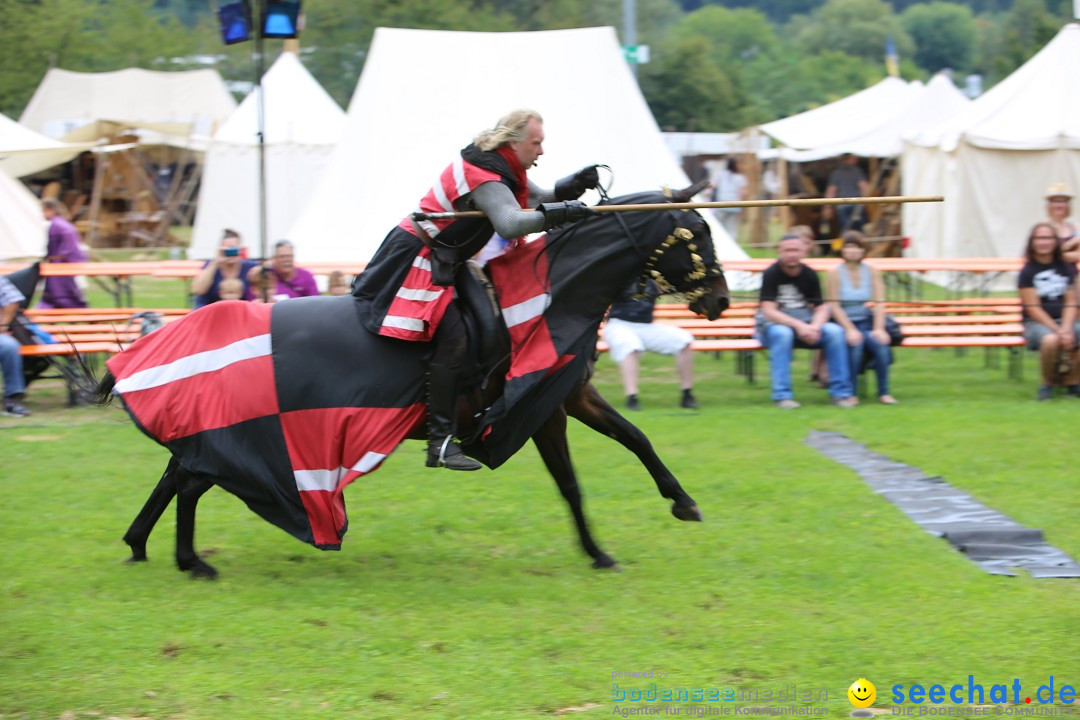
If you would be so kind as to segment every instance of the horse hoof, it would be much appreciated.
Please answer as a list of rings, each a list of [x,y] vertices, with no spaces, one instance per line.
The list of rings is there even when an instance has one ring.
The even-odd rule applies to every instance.
[[[192,579],[198,579],[215,580],[218,575],[217,570],[208,564],[201,562],[199,562],[188,570]]]
[[[674,517],[683,521],[692,521],[699,522],[703,521],[703,516],[700,510],[696,504],[692,503],[685,505],[676,504],[672,505],[671,511]]]
[[[134,554],[125,560],[125,563],[131,564],[141,562],[147,562],[148,559],[145,553],[141,554],[142,555]]]
[[[591,566],[594,569],[600,569],[611,570],[617,572],[621,572],[621,568],[614,559],[606,555],[602,555],[602,556],[594,560]]]

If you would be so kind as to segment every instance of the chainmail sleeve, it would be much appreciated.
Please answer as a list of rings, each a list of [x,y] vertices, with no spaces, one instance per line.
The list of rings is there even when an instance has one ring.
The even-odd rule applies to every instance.
[[[536,204],[548,202],[553,202],[558,200],[554,190],[544,189],[536,185],[532,181],[528,181],[530,197],[530,204]]]
[[[544,215],[538,211],[521,209],[514,195],[508,187],[498,182],[486,182],[473,189],[470,195],[475,205],[486,214],[498,234],[507,239],[520,237],[528,234],[543,231]]]

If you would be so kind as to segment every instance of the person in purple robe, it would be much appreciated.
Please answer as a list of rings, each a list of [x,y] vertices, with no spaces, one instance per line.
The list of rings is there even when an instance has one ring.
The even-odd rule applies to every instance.
[[[49,223],[46,261],[50,263],[68,263],[85,262],[89,259],[81,246],[79,232],[65,217],[65,208],[58,200],[46,199],[42,202],[43,215]],[[42,298],[38,305],[41,308],[87,308],[87,302],[74,276],[51,276],[45,278],[45,286]]]

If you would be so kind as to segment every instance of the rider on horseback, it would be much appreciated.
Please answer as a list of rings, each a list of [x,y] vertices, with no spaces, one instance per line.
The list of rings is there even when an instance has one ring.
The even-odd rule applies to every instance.
[[[365,326],[379,335],[411,341],[435,342],[428,374],[428,427],[427,466],[476,471],[482,465],[464,454],[453,440],[456,427],[457,380],[466,349],[465,327],[454,301],[453,282],[459,265],[481,250],[495,232],[505,238],[515,238],[574,222],[595,212],[576,198],[599,183],[596,166],[590,166],[557,182],[554,190],[543,190],[526,179],[526,172],[543,153],[543,120],[537,112],[520,108],[501,118],[494,129],[483,131],[442,173],[433,188],[420,200],[419,213],[443,213],[479,209],[486,217],[472,218],[405,219],[390,232],[353,287]]]

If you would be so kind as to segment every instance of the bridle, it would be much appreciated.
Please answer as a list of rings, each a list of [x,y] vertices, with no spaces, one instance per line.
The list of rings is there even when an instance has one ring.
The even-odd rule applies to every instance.
[[[707,266],[698,251],[694,232],[677,220],[676,228],[653,251],[649,256],[642,274],[638,279],[635,297],[644,297],[649,279],[655,282],[663,294],[673,295],[690,305],[711,291],[709,285],[703,282],[709,275],[720,275],[723,271],[721,264],[717,260],[711,269]],[[664,275],[659,265],[665,253],[671,252],[681,243],[685,243],[693,267],[677,283],[693,283],[697,285],[694,289],[683,291],[678,290],[675,283]],[[681,212],[680,215],[690,216],[690,213]]]

